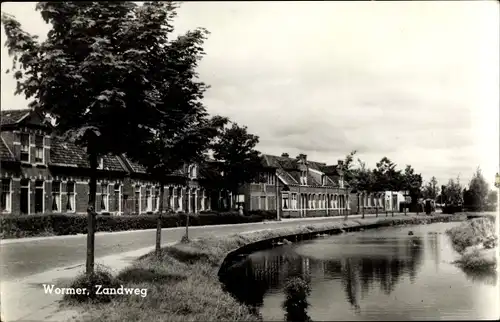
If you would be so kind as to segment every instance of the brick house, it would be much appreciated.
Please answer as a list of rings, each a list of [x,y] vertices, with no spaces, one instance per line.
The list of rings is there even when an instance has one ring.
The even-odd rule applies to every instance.
[[[86,213],[89,195],[89,163],[84,149],[54,135],[52,126],[44,117],[33,110],[1,110],[0,160],[1,164],[1,214],[69,213]],[[99,159],[96,204],[97,213],[121,214],[126,213],[144,214],[157,211],[159,204],[159,187],[156,181],[147,174],[144,168],[133,162],[124,155],[117,156],[107,155]],[[169,176],[169,183],[164,189],[164,208],[171,208],[176,211],[197,212],[211,209],[210,192],[202,186],[205,179],[195,163],[185,166]]]
[[[336,166],[308,160],[306,154],[301,154],[295,158],[291,158],[285,153],[280,156],[262,155],[262,163],[266,170],[263,174],[266,182],[245,184],[241,192],[245,210],[279,210],[282,217],[303,217],[340,215],[350,211],[350,201],[349,186],[344,180],[342,169],[344,163],[340,160]]]

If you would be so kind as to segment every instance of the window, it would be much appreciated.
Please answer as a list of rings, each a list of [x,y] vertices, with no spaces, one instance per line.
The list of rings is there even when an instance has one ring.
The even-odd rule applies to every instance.
[[[327,184],[327,180],[325,175],[323,175],[322,178],[322,185],[326,185]]]
[[[75,195],[75,183],[73,182],[67,182],[66,186],[67,196],[66,210],[70,212],[76,211],[75,210],[75,202],[76,204]]]
[[[52,186],[52,211],[55,212],[61,212],[61,182],[57,181],[53,181]]]
[[[295,193],[294,192],[291,196],[291,208],[293,209],[297,209],[297,194]]]
[[[106,183],[102,183],[101,186],[101,203],[100,207],[101,211],[108,211],[109,207],[109,193],[108,184]]]
[[[190,165],[189,168],[188,173],[189,171],[189,178],[194,179],[195,179],[197,175],[196,166],[194,165]]]
[[[283,193],[282,196],[282,208],[284,209],[288,209],[289,207],[289,194],[287,193]]]
[[[205,210],[206,200],[207,199],[205,190],[202,190],[202,196],[201,209],[199,210],[203,211]]]
[[[275,179],[276,178],[274,174],[270,173],[267,173],[267,183],[271,185],[275,185],[276,182]]]
[[[44,163],[44,139],[42,135],[36,135],[35,138],[35,162],[38,163]]]
[[[11,195],[12,197],[11,190],[11,180],[9,179],[2,179],[1,189],[1,210],[4,212],[11,212]]]
[[[176,205],[178,210],[182,210],[182,190],[183,189],[179,188],[177,190],[177,205]]]
[[[101,156],[98,160],[98,166],[97,168],[101,170],[104,169],[104,161],[102,157]]]
[[[261,196],[260,198],[260,202],[259,209],[263,210],[267,210],[266,196]]]
[[[114,186],[114,208],[116,212],[121,212],[120,201],[120,184],[116,183]]]
[[[141,196],[141,187],[138,185],[137,184],[135,191],[135,198],[134,202],[135,206],[135,210],[136,214],[140,214],[141,210],[141,206],[140,202]]]
[[[339,186],[340,188],[344,188],[344,180],[343,176],[340,176],[339,181]]]
[[[301,185],[307,185],[307,173],[306,171],[302,171],[301,173],[300,180]]]
[[[43,213],[44,209],[44,182],[40,180],[36,180],[38,181],[35,181],[35,213]]]
[[[160,197],[160,187],[155,187],[154,192],[153,207],[153,211],[159,211]]]
[[[146,189],[146,211],[151,211],[153,210],[152,206],[153,208],[152,201],[153,203],[152,194],[152,190],[151,186],[147,186]]]
[[[30,161],[29,144],[29,140],[30,138],[28,133],[21,133],[21,153],[20,157],[22,162],[28,162]]]

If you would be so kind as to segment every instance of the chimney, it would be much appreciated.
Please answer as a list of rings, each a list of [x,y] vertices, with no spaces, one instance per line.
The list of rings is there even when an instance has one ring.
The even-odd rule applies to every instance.
[[[343,167],[343,162],[344,164],[343,160],[338,160],[338,167]]]
[[[289,156],[289,154],[287,153],[282,153],[281,157],[283,157],[288,158]]]
[[[307,160],[307,155],[303,154],[299,154],[296,158],[298,160],[300,160],[306,162]]]

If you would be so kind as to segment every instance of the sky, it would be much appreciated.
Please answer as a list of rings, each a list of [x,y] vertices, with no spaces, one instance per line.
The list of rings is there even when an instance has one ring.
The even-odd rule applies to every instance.
[[[334,164],[352,150],[358,150],[357,156],[371,168],[385,155],[402,168],[409,164],[428,181],[434,175],[442,185],[459,175],[463,184],[467,184],[478,165],[491,185],[499,166],[499,46],[499,5],[498,1],[328,2],[241,2],[188,2],[181,4],[175,24],[177,34],[202,26],[211,32],[205,44],[206,55],[199,65],[200,79],[211,86],[205,96],[204,102],[209,113],[227,116],[261,138],[258,148],[263,153],[279,155],[286,153],[293,157],[303,152],[310,160]],[[26,31],[44,38],[49,28],[34,9],[35,3],[2,2],[2,11],[15,15]],[[12,65],[6,49],[2,46],[1,67],[1,110],[27,108],[27,101],[21,96],[14,96],[15,80],[4,72]],[[5,33],[2,27],[2,45],[5,41]]]

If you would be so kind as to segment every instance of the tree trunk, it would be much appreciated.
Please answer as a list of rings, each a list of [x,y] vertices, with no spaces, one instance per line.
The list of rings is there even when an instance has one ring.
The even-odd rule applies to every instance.
[[[391,201],[391,207],[392,205],[391,209],[392,207],[392,211],[391,214],[392,212],[392,217],[394,217],[394,203],[393,205]],[[393,202],[394,200],[394,195],[391,191],[391,196]]]
[[[96,212],[95,208],[96,204],[96,189],[97,177],[98,157],[92,143],[89,143],[88,148],[88,154],[90,166],[89,200],[87,209],[88,221],[87,246],[86,273],[88,276],[94,272],[94,254],[95,242]]]
[[[376,199],[375,206],[376,217],[378,218],[378,205],[380,196],[378,195],[376,195]]]
[[[160,192],[159,197],[160,195],[159,208],[157,221],[156,240],[156,246],[155,248],[156,256],[160,257],[161,255],[161,240],[162,220],[162,216],[164,205],[164,184],[160,182]]]
[[[189,239],[189,212],[187,212],[186,215],[186,225],[185,240],[188,241]]]
[[[345,220],[349,219],[348,218],[348,212],[346,207],[347,205],[347,197],[345,197],[343,201],[343,210],[345,213]]]

